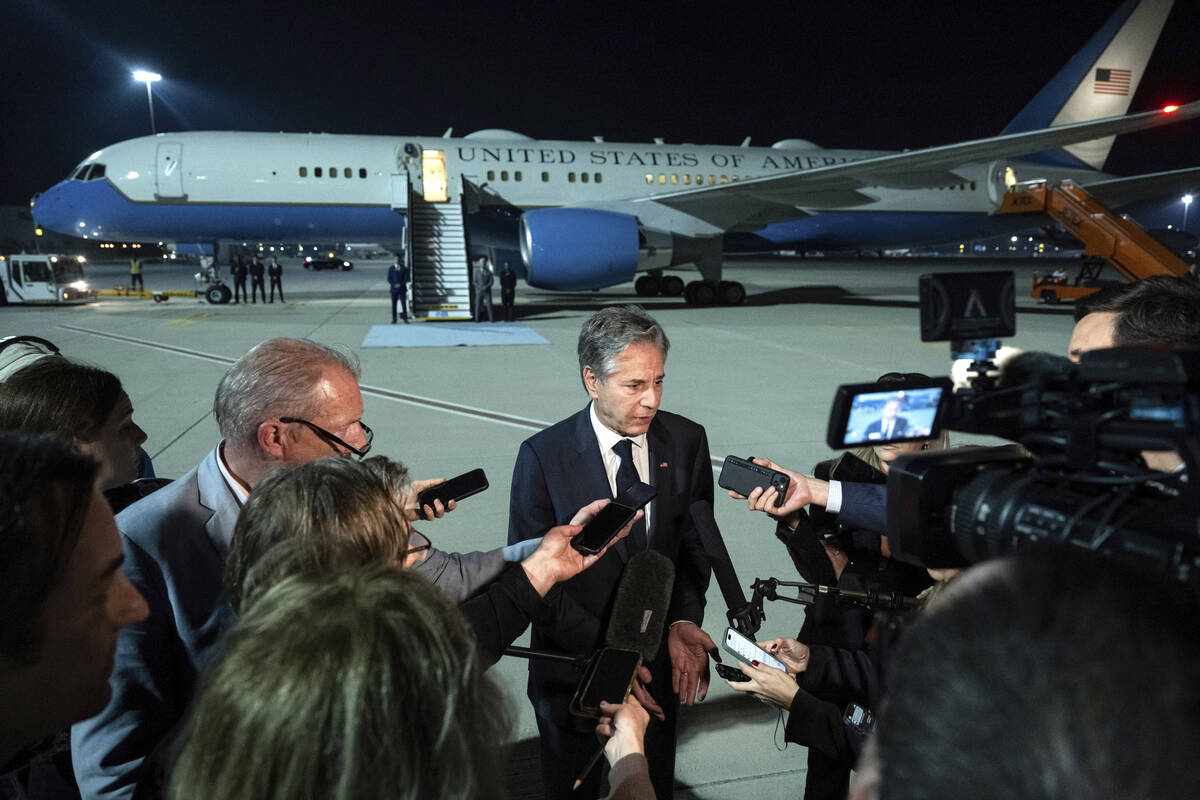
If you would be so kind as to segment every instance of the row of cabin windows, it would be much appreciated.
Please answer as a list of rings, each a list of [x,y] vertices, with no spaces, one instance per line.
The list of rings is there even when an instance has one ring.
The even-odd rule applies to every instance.
[[[347,167],[342,168],[342,177],[349,179],[353,177],[354,173],[354,169]],[[339,168],[335,167],[328,167],[328,178],[339,178]],[[322,179],[324,171],[322,167],[313,167],[313,177]],[[304,166],[299,166],[299,177],[303,178],[308,177],[308,167]],[[365,168],[358,168],[358,177],[362,179],[367,178],[368,173]]]
[[[571,183],[578,181],[584,183],[592,182],[597,183],[602,183],[602,174],[598,172],[594,173],[583,172],[579,173],[572,171],[567,174],[567,180]],[[523,181],[523,173],[519,170],[511,172],[511,180],[518,182]],[[498,173],[500,182],[510,181],[510,171],[502,170]],[[489,169],[486,174],[488,181],[496,181],[498,172]],[[541,174],[541,182],[550,182],[550,173],[544,170]]]
[[[669,175],[660,173],[657,177],[657,184],[678,184],[691,185],[693,181],[693,175],[689,174],[680,175],[674,174]],[[707,180],[707,185],[725,184],[731,182],[737,182],[743,179],[738,176],[715,175],[709,174]],[[705,175],[695,174],[694,179],[695,186],[705,185]],[[648,185],[656,182],[656,176],[652,173],[645,173],[645,181]],[[749,175],[745,179],[749,179]]]
[[[969,188],[972,192],[976,190],[976,182],[972,181],[972,182],[946,186],[936,187],[940,190],[965,190]]]

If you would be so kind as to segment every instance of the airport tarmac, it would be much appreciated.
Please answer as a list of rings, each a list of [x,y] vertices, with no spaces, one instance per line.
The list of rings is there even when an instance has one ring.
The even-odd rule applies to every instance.
[[[486,550],[505,543],[511,470],[521,440],[586,405],[574,350],[581,320],[602,305],[640,301],[659,320],[672,340],[662,406],[705,425],[714,460],[729,454],[763,457],[804,472],[831,453],[824,442],[830,404],[837,384],[865,382],[892,370],[949,374],[948,344],[918,341],[917,277],[927,272],[1015,270],[1019,311],[1014,346],[1064,355],[1072,326],[1070,306],[1041,306],[1027,296],[1032,270],[1050,271],[1057,262],[962,259],[755,259],[728,260],[725,274],[747,286],[748,302],[740,307],[689,308],[678,298],[638,298],[630,286],[576,294],[549,293],[517,286],[518,322],[545,338],[546,344],[484,346],[362,348],[370,328],[390,322],[385,274],[390,260],[356,261],[354,271],[310,273],[285,260],[287,303],[217,306],[176,296],[165,302],[110,296],[80,307],[0,308],[0,334],[34,334],[53,340],[68,357],[104,367],[120,376],[133,402],[159,476],[176,477],[200,461],[219,438],[211,413],[213,391],[224,370],[250,346],[270,336],[296,336],[344,346],[361,358],[365,421],[376,431],[373,452],[403,460],[415,477],[450,476],[482,466],[491,489],[466,501],[446,519],[419,526],[444,550]],[[804,781],[805,749],[784,743],[778,712],[730,689],[716,676],[707,700],[682,714],[677,767],[679,798],[800,797]],[[768,520],[717,490],[715,515],[743,585],[757,578],[798,579]],[[518,764],[513,797],[537,796],[534,716],[524,694],[526,662],[506,658],[490,672],[511,698]],[[800,606],[768,602],[761,638],[796,634],[803,618]],[[145,267],[146,289],[189,289],[195,265],[150,264]],[[89,264],[87,276],[95,289],[128,282],[127,264]],[[721,595],[712,581],[704,628],[718,642],[726,624]],[[963,433],[952,437],[959,444],[983,440]]]

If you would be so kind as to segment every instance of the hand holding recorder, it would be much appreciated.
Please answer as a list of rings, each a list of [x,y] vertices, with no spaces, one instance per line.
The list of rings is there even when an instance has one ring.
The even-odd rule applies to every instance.
[[[764,512],[776,519],[784,521],[791,525],[799,513],[808,503],[823,506],[828,502],[828,483],[787,469],[766,458],[757,458],[752,462],[784,474],[789,478],[782,503],[776,505],[779,494],[778,490],[773,486],[756,488],[747,495],[730,490],[729,495],[736,499],[746,499],[750,510]]]
[[[604,509],[612,502],[608,499],[601,499],[592,502],[578,511],[568,525],[553,527],[546,533],[537,549],[521,563],[534,589],[544,596],[554,584],[575,576],[599,560],[613,543],[627,536],[634,522],[644,514],[640,508],[636,509],[624,524],[611,533],[594,553],[581,552],[576,542],[589,523],[600,517]]]
[[[476,469],[447,480],[442,478],[414,481],[412,485],[415,498],[414,504],[405,510],[409,520],[431,520],[443,517],[445,513],[456,509],[457,501],[486,490],[490,486],[483,469]]]

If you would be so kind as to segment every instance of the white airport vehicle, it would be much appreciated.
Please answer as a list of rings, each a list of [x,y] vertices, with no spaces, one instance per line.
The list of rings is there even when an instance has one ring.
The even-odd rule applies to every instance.
[[[83,257],[62,256],[50,254],[15,254],[11,255],[0,255],[0,304],[76,304],[86,302],[93,296],[83,273]]]

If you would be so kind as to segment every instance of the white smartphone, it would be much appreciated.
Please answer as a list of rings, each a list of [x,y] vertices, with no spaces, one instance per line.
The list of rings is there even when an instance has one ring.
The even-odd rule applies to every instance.
[[[755,661],[786,671],[784,664],[761,648],[755,643],[743,635],[731,628],[727,628],[725,633],[724,648],[744,663]]]

